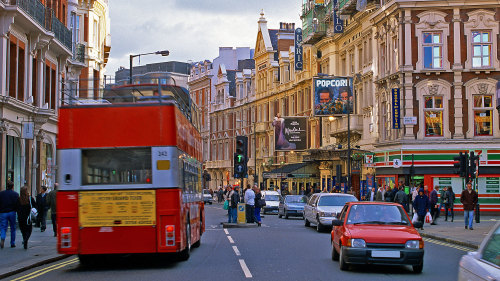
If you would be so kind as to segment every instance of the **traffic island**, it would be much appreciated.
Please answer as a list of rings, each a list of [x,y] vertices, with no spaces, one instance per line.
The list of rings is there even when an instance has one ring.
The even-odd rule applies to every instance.
[[[255,223],[228,223],[222,222],[223,228],[255,228],[259,226]]]

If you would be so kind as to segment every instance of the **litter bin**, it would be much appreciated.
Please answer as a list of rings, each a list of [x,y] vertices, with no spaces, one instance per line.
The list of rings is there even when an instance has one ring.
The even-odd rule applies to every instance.
[[[237,210],[237,223],[240,224],[245,224],[246,222],[246,212],[245,203],[238,203]]]

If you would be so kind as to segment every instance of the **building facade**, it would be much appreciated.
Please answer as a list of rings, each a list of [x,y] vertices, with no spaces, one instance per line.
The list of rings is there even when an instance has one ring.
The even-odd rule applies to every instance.
[[[0,189],[4,190],[7,180],[13,181],[17,193],[23,185],[29,186],[32,194],[37,194],[43,186],[53,187],[57,165],[56,158],[57,112],[63,86],[61,82],[66,76],[67,61],[72,55],[71,32],[67,27],[68,2],[64,0],[50,1],[20,1],[0,0],[1,28],[0,47],[0,105],[1,109],[0,136]]]
[[[303,11],[303,26],[307,27],[306,43],[311,44],[321,56],[318,61],[321,72],[333,76],[353,76],[356,96],[355,112],[351,117],[352,145],[360,147],[361,156],[369,155],[373,162],[365,163],[360,172],[360,182],[374,175],[377,185],[393,185],[401,181],[413,184],[424,184],[430,186],[452,186],[456,194],[460,194],[464,184],[453,169],[453,158],[460,152],[473,152],[480,157],[477,185],[483,210],[488,211],[497,210],[500,203],[500,175],[499,170],[500,127],[495,92],[500,73],[498,46],[499,41],[500,5],[494,1],[484,1],[480,3],[456,3],[452,1],[367,1],[366,5],[360,5],[356,0],[338,1],[337,7],[333,7],[333,0],[318,5],[311,1],[305,1]],[[346,122],[344,116],[327,123],[335,145],[345,143]],[[338,21],[334,22],[334,18],[343,19],[342,32],[337,34]],[[416,175],[410,179],[410,167],[413,163]]]

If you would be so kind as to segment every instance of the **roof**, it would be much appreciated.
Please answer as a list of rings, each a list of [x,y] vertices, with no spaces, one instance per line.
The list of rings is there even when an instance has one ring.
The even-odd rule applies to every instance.
[[[274,50],[278,50],[278,37],[277,35],[279,30],[275,29],[269,29],[269,35],[273,49]],[[279,60],[279,56],[278,52],[275,52],[274,55],[274,60],[277,61]]]

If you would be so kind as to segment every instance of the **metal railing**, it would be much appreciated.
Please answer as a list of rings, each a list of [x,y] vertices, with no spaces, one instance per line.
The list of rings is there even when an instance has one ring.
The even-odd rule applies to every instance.
[[[72,35],[70,30],[62,23],[55,17],[54,13],[51,9],[44,6],[40,1],[36,0],[1,0],[3,3],[11,5],[15,5],[25,12],[36,22],[42,26],[45,30],[54,32],[55,38],[57,40],[70,50],[72,46]]]

